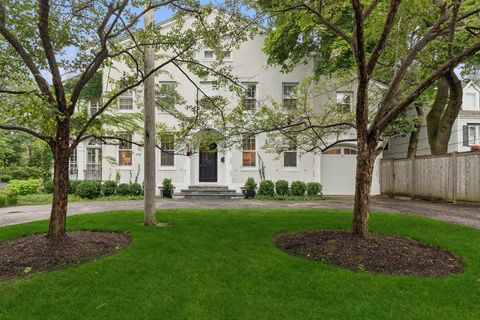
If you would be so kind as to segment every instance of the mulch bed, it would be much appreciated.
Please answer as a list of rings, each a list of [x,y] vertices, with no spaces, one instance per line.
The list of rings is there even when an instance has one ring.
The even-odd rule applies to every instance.
[[[127,233],[121,232],[99,231],[75,231],[73,232],[68,232],[66,237],[61,241],[55,241],[47,239],[44,234],[35,234],[0,243],[0,280],[25,277],[29,277],[32,273],[42,271],[49,271],[90,261],[113,253],[128,246],[131,241],[131,236]]]
[[[359,238],[349,232],[339,231],[314,231],[311,232],[286,233],[275,235],[272,240],[273,244],[289,254],[313,260],[326,262],[341,267],[356,271],[364,271],[381,274],[399,274],[423,277],[430,276],[442,277],[448,275],[463,272],[466,267],[461,260],[446,250],[418,241],[402,237],[371,233],[368,238]]]

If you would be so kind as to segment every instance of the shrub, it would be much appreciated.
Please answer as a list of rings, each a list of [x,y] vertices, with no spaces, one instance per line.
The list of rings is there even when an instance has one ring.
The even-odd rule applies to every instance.
[[[273,182],[269,180],[263,180],[265,181],[261,181],[259,186],[258,195],[263,196],[273,196],[275,195],[275,191]]]
[[[142,191],[142,186],[138,183],[132,183],[130,186],[130,195],[134,196],[138,196],[142,194],[143,190]]]
[[[291,191],[292,195],[297,196],[303,196],[305,193],[306,189],[306,185],[304,182],[300,181],[293,181],[291,185]]]
[[[308,184],[307,182],[306,188],[307,194],[310,196],[314,196],[318,195],[321,191],[322,190],[322,186],[320,183],[316,182],[309,182]]]
[[[162,182],[162,196],[165,198],[172,198],[172,193],[173,187],[172,180],[168,178],[165,178]]]
[[[54,185],[52,180],[46,180],[43,184],[43,192],[46,193],[51,194],[53,193]]]
[[[122,183],[117,186],[117,190],[116,191],[117,195],[126,196],[128,196],[130,193],[130,185],[126,183]]]
[[[79,184],[83,182],[80,180],[69,180],[69,188],[68,193],[71,194],[76,194],[76,190]]]
[[[17,204],[17,196],[4,189],[2,190],[0,190],[0,207],[4,206],[13,205]]]
[[[16,195],[24,195],[38,193],[40,190],[41,183],[39,179],[30,179],[28,180],[11,180],[10,182],[5,188],[9,194]]]
[[[280,196],[288,194],[288,182],[285,180],[278,180],[275,184],[275,190],[278,196],[279,194]]]
[[[0,178],[0,182],[4,182],[6,183],[10,181],[11,179],[12,181],[12,176],[7,174],[2,174],[2,176]]]
[[[253,177],[249,177],[244,185],[245,192],[245,196],[248,200],[249,199],[255,198],[257,185]]]
[[[117,187],[117,183],[114,181],[105,181],[102,186],[101,190],[103,195],[106,196],[111,196],[115,194],[116,192]]]
[[[94,199],[100,196],[101,188],[101,183],[98,181],[84,180],[86,181],[81,181],[77,186],[75,192],[75,194],[81,198]]]
[[[471,148],[471,152],[472,151],[476,152],[474,151],[480,151],[480,145],[475,145],[477,146],[472,146]]]

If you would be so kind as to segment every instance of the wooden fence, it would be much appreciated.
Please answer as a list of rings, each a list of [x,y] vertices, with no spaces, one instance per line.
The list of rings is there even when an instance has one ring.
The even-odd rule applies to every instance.
[[[480,152],[472,152],[456,153],[440,156],[422,156],[410,159],[390,159],[381,161],[381,193],[393,196],[409,196],[413,198],[434,199],[442,199],[455,203],[459,201],[480,202]]]

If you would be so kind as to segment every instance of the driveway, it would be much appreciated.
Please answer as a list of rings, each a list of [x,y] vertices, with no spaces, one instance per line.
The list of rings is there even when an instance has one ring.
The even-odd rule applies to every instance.
[[[451,204],[416,200],[381,197],[374,197],[371,202],[371,210],[375,211],[421,215],[458,224],[480,228],[480,205],[455,205]],[[248,200],[157,200],[157,209],[195,209],[210,208],[233,209],[239,208],[244,209],[271,208],[330,208],[352,210],[354,200],[350,197],[333,197],[323,201],[270,201]],[[34,205],[32,206],[21,206],[0,208],[0,226],[16,224],[32,221],[49,219],[50,205]],[[69,203],[69,215],[73,215],[118,210],[143,210],[143,200],[136,201],[82,202]]]

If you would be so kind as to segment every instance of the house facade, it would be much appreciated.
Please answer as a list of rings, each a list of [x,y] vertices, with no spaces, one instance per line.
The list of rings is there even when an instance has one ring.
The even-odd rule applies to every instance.
[[[461,110],[452,128],[452,133],[449,141],[448,152],[463,152],[470,151],[473,146],[480,145],[480,87],[472,81],[461,84],[463,87],[463,102]],[[388,159],[397,158],[405,158],[407,155],[410,134],[403,137],[398,137],[390,140],[388,147],[384,152],[384,158]],[[427,126],[425,121],[421,128],[418,146],[416,156],[431,155],[428,139]]]
[[[294,144],[280,154],[268,152],[263,148],[266,141],[266,134],[261,134],[245,138],[239,148],[225,148],[218,144],[208,150],[197,150],[190,155],[174,154],[175,141],[167,135],[161,142],[161,149],[156,150],[156,180],[159,188],[164,178],[170,178],[177,191],[192,186],[223,186],[240,191],[248,177],[253,177],[256,181],[260,181],[260,168],[264,168],[265,178],[274,181],[281,179],[289,181],[320,182],[323,186],[323,193],[327,195],[354,195],[354,188],[357,147],[354,142],[337,145],[323,153],[319,152],[301,153]],[[301,81],[313,73],[314,61],[299,65],[288,73],[281,72],[280,68],[267,65],[267,56],[262,51],[265,35],[260,31],[254,38],[242,43],[238,49],[232,49],[222,62],[229,65],[246,90],[246,97],[243,103],[246,110],[255,108],[256,102],[262,100],[272,100],[277,102],[287,110],[295,107],[297,101],[294,92]],[[84,179],[113,180],[118,174],[122,183],[143,182],[143,148],[129,143],[120,143],[116,145],[104,145],[93,142],[85,142],[78,147],[71,159],[71,179]],[[192,105],[198,100],[198,91],[185,75],[171,64],[164,69],[168,72],[157,75],[154,81],[161,86],[172,86],[183,99]],[[322,104],[333,101],[342,105],[346,108],[353,108],[355,83],[350,82],[312,98],[313,108],[322,108]],[[190,73],[189,77],[207,94],[219,95],[227,98],[233,107],[240,103],[240,99],[227,89],[215,88],[211,82],[200,80]],[[117,108],[111,111],[125,113],[138,112],[144,95],[132,92],[122,95],[119,99]],[[104,83],[119,77],[124,72],[129,72],[128,67],[116,61],[113,68],[104,71]],[[207,48],[200,48],[198,52],[198,61],[207,65],[215,60],[214,51]],[[157,109],[156,122],[171,124],[177,120],[167,112]],[[378,164],[374,171],[374,181],[372,187],[372,194],[380,194]],[[126,132],[119,132],[127,139],[141,141],[142,137]],[[98,108],[97,101],[89,101],[89,108],[93,111]],[[163,27],[169,29],[174,21],[166,21]],[[356,138],[353,131],[348,137]],[[212,130],[220,130],[212,125]]]

